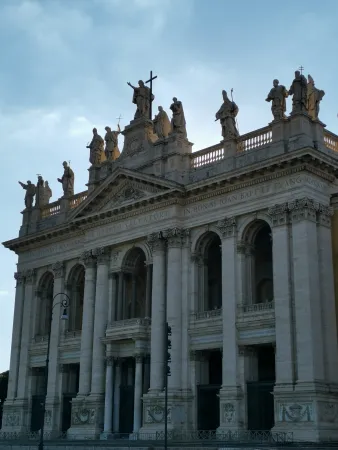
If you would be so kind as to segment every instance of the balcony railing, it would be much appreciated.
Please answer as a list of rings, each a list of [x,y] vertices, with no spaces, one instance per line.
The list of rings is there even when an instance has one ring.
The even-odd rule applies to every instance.
[[[152,323],[150,318],[131,318],[133,319],[128,319],[117,321],[108,322],[107,326],[107,330],[109,328],[121,328],[133,326],[135,325],[148,326]]]
[[[66,339],[70,339],[77,338],[81,337],[82,331],[83,330],[66,330],[64,333],[63,338]]]
[[[222,309],[215,309],[211,310],[193,313],[193,319],[196,320],[200,320],[213,318],[220,317],[222,313]]]
[[[338,136],[331,132],[327,130],[324,130],[324,142],[327,148],[328,148],[336,152],[338,152]]]
[[[50,217],[59,214],[61,209],[60,201],[59,200],[52,203],[46,205],[41,208],[41,217],[44,218]],[[72,209],[78,206],[86,199],[88,195],[88,191],[83,191],[69,198],[69,208]]]
[[[243,135],[239,137],[238,153],[255,149],[265,146],[272,142],[272,133],[271,129],[269,126],[262,128]],[[225,158],[223,143],[222,143],[206,148],[192,154],[192,168],[199,168],[219,161]]]
[[[48,339],[49,335],[47,334],[45,335],[35,335],[32,340],[32,343],[36,344],[41,343],[47,343],[48,341]]]
[[[274,303],[272,300],[271,302],[257,303],[256,304],[244,305],[241,306],[241,312],[246,313],[252,313],[270,310],[274,310]]]
[[[83,191],[71,197],[70,202],[70,208],[72,209],[80,205],[88,196],[88,191]]]

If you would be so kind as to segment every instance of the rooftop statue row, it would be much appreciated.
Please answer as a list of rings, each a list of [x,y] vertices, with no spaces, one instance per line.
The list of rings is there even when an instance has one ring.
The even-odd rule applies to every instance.
[[[308,75],[308,81],[299,71],[295,71],[295,79],[294,79],[289,90],[286,89],[285,86],[279,84],[279,80],[275,79],[273,82],[273,86],[266,99],[267,102],[272,102],[271,110],[275,120],[280,120],[285,118],[286,106],[286,99],[289,95],[293,95],[292,102],[292,114],[301,113],[306,113],[314,120],[318,120],[320,102],[324,96],[325,92],[316,88],[315,83],[311,75]]]
[[[40,208],[48,204],[52,195],[52,191],[49,185],[48,181],[44,181],[41,175],[39,175],[36,187],[32,182],[28,180],[26,184],[19,181],[19,183],[26,192],[24,201],[26,209],[30,209],[33,208],[34,198],[35,196],[35,203],[34,207]],[[62,184],[63,192],[63,197],[69,197],[74,195],[74,174],[73,170],[69,167],[67,162],[63,162],[64,172],[61,178],[57,178],[57,181]]]

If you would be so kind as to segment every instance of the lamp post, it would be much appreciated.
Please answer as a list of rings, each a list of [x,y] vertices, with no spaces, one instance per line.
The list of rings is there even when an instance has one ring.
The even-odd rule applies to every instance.
[[[42,406],[42,421],[40,433],[40,438],[38,448],[38,450],[44,450],[44,431],[45,411],[48,383],[48,372],[49,360],[50,346],[51,328],[52,324],[53,312],[54,308],[58,305],[62,305],[63,311],[61,316],[61,320],[68,320],[67,308],[69,307],[70,299],[68,295],[64,293],[56,293],[53,298],[53,304],[50,316],[49,329],[48,336],[47,351],[45,373],[44,379],[45,383],[45,389],[43,401]],[[66,298],[54,304],[54,299],[60,295],[66,297]]]

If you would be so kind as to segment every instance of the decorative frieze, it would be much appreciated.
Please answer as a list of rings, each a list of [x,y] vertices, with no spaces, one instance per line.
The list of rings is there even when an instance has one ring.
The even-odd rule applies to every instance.
[[[272,225],[275,226],[282,226],[287,224],[288,220],[288,205],[287,203],[283,203],[281,204],[277,204],[268,209],[268,213],[272,220]]]
[[[221,234],[223,239],[235,236],[236,230],[236,219],[233,217],[229,218],[226,218],[222,220],[217,223],[217,227],[219,230]]]
[[[16,286],[18,286],[24,284],[25,279],[24,274],[23,272],[15,272],[14,275],[14,277],[16,281]]]
[[[64,262],[58,261],[52,265],[52,270],[54,274],[54,278],[56,279],[64,277]]]

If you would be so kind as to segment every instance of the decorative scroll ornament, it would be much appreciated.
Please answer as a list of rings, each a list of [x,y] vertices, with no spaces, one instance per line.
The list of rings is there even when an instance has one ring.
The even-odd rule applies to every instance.
[[[60,278],[64,276],[64,263],[59,261],[54,264],[53,263],[52,269],[54,274],[54,278]]]
[[[24,273],[22,272],[15,272],[14,275],[14,277],[16,281],[16,285],[19,286],[17,285],[21,285],[23,284],[25,279],[24,277]]]
[[[285,225],[287,224],[288,212],[288,206],[287,202],[282,204],[277,204],[268,209],[268,213],[272,220],[273,227],[274,226],[278,226]]]
[[[80,258],[86,268],[88,267],[92,267],[95,265],[96,261],[95,257],[93,255],[91,250],[90,250],[82,253]]]
[[[163,249],[165,244],[162,233],[160,232],[156,233],[153,233],[148,236],[147,241],[148,245],[153,253],[155,251],[157,250],[161,250]]]
[[[217,223],[217,227],[221,233],[223,238],[232,237],[235,235],[236,229],[236,219],[233,217],[229,218],[226,218],[222,220]]]
[[[288,203],[288,207],[290,211],[291,215],[292,221],[298,221],[306,219],[316,221],[317,212],[319,211],[319,203],[314,201],[313,199],[307,198],[297,199],[294,201]]]
[[[168,246],[171,247],[181,247],[184,235],[184,231],[178,227],[174,227],[176,228],[169,229],[164,232],[165,236],[168,242]]]

